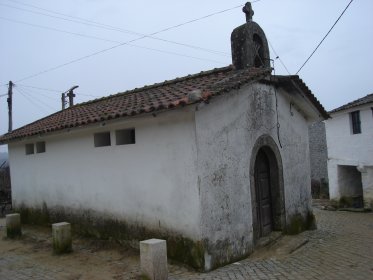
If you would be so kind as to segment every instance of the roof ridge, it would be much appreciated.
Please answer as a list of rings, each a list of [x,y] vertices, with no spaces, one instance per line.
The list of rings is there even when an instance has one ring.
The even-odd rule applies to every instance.
[[[238,89],[245,84],[260,80],[270,75],[272,69],[251,68],[242,70],[237,70],[231,66],[226,66],[171,80],[130,90],[113,95],[78,104],[63,110],[58,111],[50,115],[26,125],[0,137],[0,144],[8,143],[16,139],[54,132],[69,128],[79,127],[83,127],[87,125],[110,120],[165,110],[170,110],[175,108],[193,104],[200,102],[207,102],[211,98],[232,90]]]
[[[118,97],[122,95],[128,94],[132,94],[143,91],[144,90],[155,89],[155,88],[167,85],[174,84],[178,82],[185,81],[198,77],[204,77],[204,76],[219,72],[227,72],[233,70],[234,70],[232,65],[227,65],[229,66],[226,66],[205,71],[201,71],[198,73],[193,74],[189,74],[185,76],[175,78],[170,80],[166,80],[162,82],[155,83],[150,85],[146,85],[142,87],[132,89],[124,91],[125,92],[120,92],[99,98],[80,103],[73,106],[75,108],[80,106],[94,103],[103,101],[104,100],[113,98]],[[72,108],[71,106],[67,109]]]
[[[77,104],[73,106],[53,113],[35,121],[27,124],[23,126],[6,133],[2,136],[5,136],[41,121],[47,118],[49,118],[62,112],[67,112],[73,110],[82,106],[85,106],[89,104],[93,104],[99,102],[113,98],[128,94],[133,94],[142,91],[146,89],[152,89],[166,85],[173,84],[177,82],[184,81],[197,77],[201,77],[212,74],[218,72],[226,72],[234,69],[231,65],[226,66],[205,71],[200,71],[199,73],[191,74],[182,77],[178,77],[171,80],[166,80],[162,82],[155,83],[151,85],[146,85],[142,87],[132,89],[107,96],[105,96]]]
[[[363,105],[368,103],[373,102],[373,100],[371,101],[367,100],[367,101],[363,103],[358,103],[364,101],[364,99],[367,99],[372,96],[373,98],[373,93],[370,93],[365,96],[354,100],[338,107],[328,112],[331,113],[332,113],[344,110],[344,109],[348,109],[356,106]]]

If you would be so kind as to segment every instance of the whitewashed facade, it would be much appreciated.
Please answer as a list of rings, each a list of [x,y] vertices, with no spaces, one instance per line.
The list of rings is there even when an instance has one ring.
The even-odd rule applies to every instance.
[[[15,207],[41,208],[45,204],[51,213],[59,212],[61,208],[74,215],[85,212],[92,215],[91,219],[114,219],[162,233],[170,233],[196,241],[207,240],[204,264],[204,269],[208,270],[216,266],[216,262],[228,262],[235,257],[251,253],[254,247],[252,200],[251,187],[253,176],[250,172],[254,167],[254,145],[264,136],[269,137],[278,148],[281,163],[284,197],[281,230],[286,231],[294,216],[299,215],[306,218],[312,212],[311,205],[307,120],[314,116],[306,116],[300,109],[289,112],[290,95],[280,89],[277,97],[280,128],[278,138],[275,92],[273,86],[254,84],[214,99],[208,104],[202,104],[162,113],[156,116],[148,115],[126,120],[101,123],[87,127],[19,141],[9,144],[12,180],[13,201]],[[115,131],[134,127],[136,135],[136,144],[115,145]],[[94,133],[111,132],[112,145],[101,147],[94,147]],[[45,152],[26,155],[25,145],[45,141]],[[223,242],[227,250],[222,259],[214,260],[220,252],[216,252],[215,245]]]
[[[128,240],[154,238],[166,239],[169,257],[185,262],[198,269],[206,271],[249,255],[262,238],[276,231],[296,233],[314,226],[311,202],[309,149],[308,144],[308,123],[326,118],[327,113],[298,76],[272,76],[270,67],[268,45],[263,31],[252,19],[251,5],[246,4],[247,23],[233,30],[231,39],[234,65],[130,91],[68,108],[0,137],[0,143],[9,145],[14,207],[33,222],[41,217],[48,222],[63,219],[72,223],[75,228],[85,233]]]
[[[372,94],[365,97],[338,108],[330,112],[331,118],[325,121],[326,125],[326,129],[328,153],[328,164],[329,184],[330,198],[338,200],[345,197],[348,200],[352,200],[352,206],[359,207],[363,207],[362,202],[366,208],[372,208],[373,194],[373,111],[373,96]],[[359,115],[360,128],[354,133],[352,115]]]

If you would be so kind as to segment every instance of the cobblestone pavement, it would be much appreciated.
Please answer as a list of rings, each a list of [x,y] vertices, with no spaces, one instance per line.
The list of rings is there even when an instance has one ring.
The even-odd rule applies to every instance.
[[[294,240],[306,240],[300,248],[296,248],[287,254],[278,254],[278,250],[271,257],[267,254],[251,257],[234,264],[229,265],[208,273],[197,273],[180,266],[174,265],[169,265],[170,275],[169,279],[314,279],[373,279],[373,213],[356,213],[336,211],[325,211],[314,209],[318,224],[318,230],[305,232],[295,237],[285,237]],[[16,250],[4,252],[0,249],[0,279],[139,279],[139,270],[138,257],[132,262],[126,262],[126,258],[118,259],[112,256],[113,261],[100,259],[100,255],[94,255],[97,259],[97,267],[93,264],[93,268],[100,270],[101,274],[94,276],[96,272],[92,267],[91,276],[86,272],[77,270],[71,271],[66,262],[73,257],[69,255],[62,257],[64,258],[48,255],[48,259],[61,258],[53,263],[47,264],[34,257],[34,252],[27,248],[24,254]],[[84,255],[75,255],[74,264],[84,257]],[[21,242],[5,240],[1,242]],[[106,269],[112,273],[105,274]],[[108,269],[108,262],[111,266]]]

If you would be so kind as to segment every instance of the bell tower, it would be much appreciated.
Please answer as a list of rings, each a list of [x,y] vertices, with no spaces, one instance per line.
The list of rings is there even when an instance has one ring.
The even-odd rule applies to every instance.
[[[243,11],[246,15],[246,23],[234,29],[231,35],[232,63],[237,70],[255,67],[258,68],[270,68],[270,60],[268,44],[266,37],[264,32],[258,24],[252,20],[254,13],[250,2],[247,2],[243,8]]]

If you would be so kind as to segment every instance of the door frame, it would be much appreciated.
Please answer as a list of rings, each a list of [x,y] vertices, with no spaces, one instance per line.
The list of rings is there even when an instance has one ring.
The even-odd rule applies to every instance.
[[[257,155],[260,149],[265,153],[269,161],[270,173],[271,196],[273,219],[273,231],[285,231],[285,207],[283,175],[283,166],[280,152],[276,143],[271,136],[266,134],[259,137],[255,143],[251,153],[250,168],[250,187],[251,197],[252,217],[253,239],[255,245],[260,238],[260,225],[258,219],[257,203],[257,197],[255,188],[255,164]]]
[[[268,235],[267,231],[272,232],[274,227],[273,216],[273,204],[271,192],[271,171],[270,167],[269,160],[262,147],[258,152],[256,157],[254,170],[255,188],[256,197],[255,206],[257,213],[257,221],[258,225],[259,235],[261,237]],[[263,193],[260,189],[264,187],[267,188],[267,197],[262,197]],[[267,180],[265,185],[261,185],[261,179],[263,174]],[[269,219],[269,223],[264,225],[265,219],[264,215]],[[269,212],[263,210],[263,206],[269,207]],[[265,167],[259,170],[259,166]],[[271,229],[264,228],[269,226]]]

